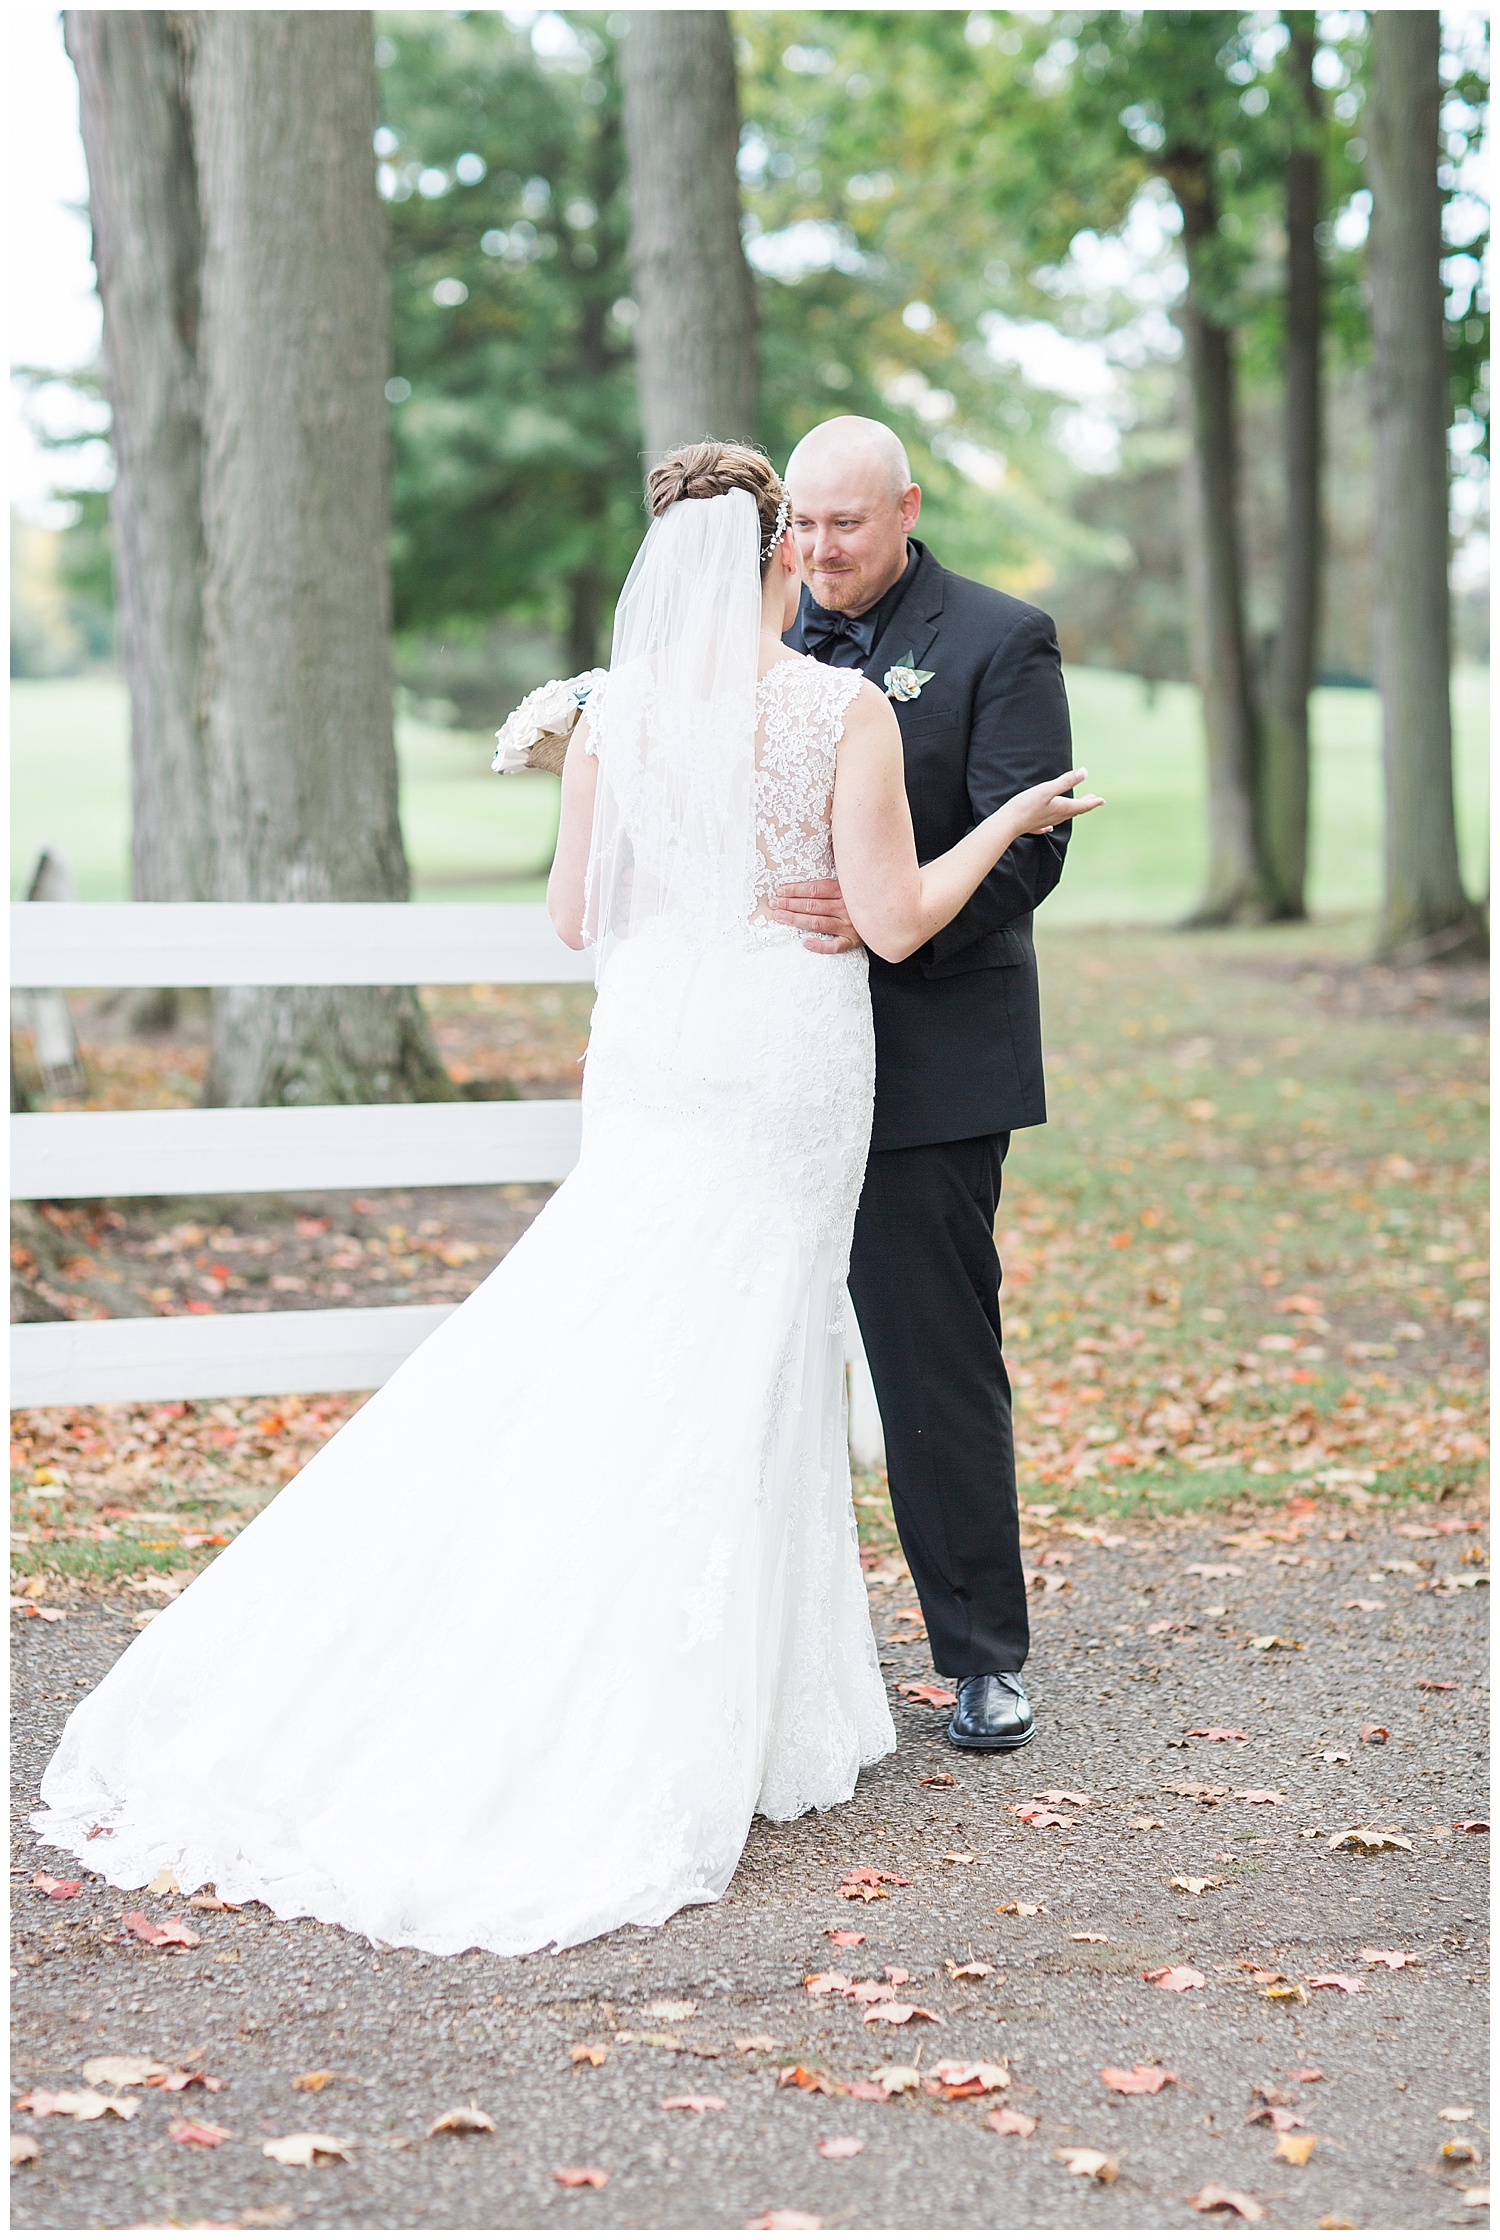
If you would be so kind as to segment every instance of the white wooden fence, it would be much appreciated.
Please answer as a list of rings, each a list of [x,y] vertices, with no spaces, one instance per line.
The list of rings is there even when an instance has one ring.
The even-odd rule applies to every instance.
[[[502,1103],[17,1115],[12,1121],[11,1197],[59,1199],[562,1181],[579,1157],[580,1108],[575,1099]],[[542,906],[26,904],[12,906],[13,989],[244,986],[461,985],[588,982],[592,960],[560,942]],[[373,1388],[453,1310],[438,1305],[30,1324],[12,1328],[12,1404],[35,1406]],[[883,1444],[867,1364],[850,1316],[851,1451],[864,1466],[879,1463]]]

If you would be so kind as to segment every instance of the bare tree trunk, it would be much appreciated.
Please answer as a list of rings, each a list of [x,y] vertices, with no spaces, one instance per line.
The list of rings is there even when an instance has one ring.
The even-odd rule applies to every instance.
[[[1321,393],[1322,279],[1316,232],[1321,207],[1320,97],[1312,71],[1317,39],[1315,16],[1308,10],[1291,15],[1290,71],[1301,109],[1299,138],[1287,160],[1284,195],[1287,244],[1284,440],[1285,497],[1281,612],[1268,694],[1262,773],[1262,829],[1272,914],[1284,920],[1305,918],[1309,820],[1309,701],[1315,678],[1319,638],[1322,540],[1321,503],[1322,402]]]
[[[195,15],[189,80],[203,228],[202,324],[205,584],[202,704],[208,749],[217,898],[264,901],[402,900],[409,886],[399,822],[390,671],[385,379],[387,367],[385,249],[371,147],[376,117],[372,25],[368,12],[226,10]],[[399,1101],[452,1095],[413,990],[240,990],[217,995],[207,1102],[233,1104]]]
[[[728,16],[724,11],[634,10],[621,50],[625,134],[631,186],[631,260],[640,315],[636,335],[643,428],[648,460],[681,443],[706,437],[751,439],[756,425],[755,309],[752,283],[741,241],[737,162],[739,123],[734,51]]]
[[[197,702],[203,560],[200,497],[202,426],[198,365],[200,238],[194,158],[177,17],[163,12],[71,10],[64,15],[65,40],[79,80],[95,263],[103,314],[104,375],[111,408],[116,480],[110,503],[121,652],[131,704],[133,892],[142,901],[195,901],[210,893],[208,780]]]
[[[1256,795],[1260,756],[1259,729],[1246,639],[1239,520],[1238,432],[1232,336],[1214,312],[1211,270],[1218,215],[1208,157],[1198,150],[1185,150],[1166,171],[1183,214],[1189,281],[1187,297],[1180,311],[1190,395],[1195,524],[1188,548],[1197,555],[1192,597],[1199,613],[1193,634],[1208,750],[1209,866],[1206,894],[1189,922],[1200,925],[1263,921],[1269,910],[1260,854]]]
[[[1480,945],[1479,920],[1463,889],[1457,843],[1452,766],[1447,433],[1449,398],[1443,322],[1441,202],[1438,179],[1441,27],[1437,13],[1382,8],[1372,16],[1372,83],[1367,125],[1373,198],[1369,259],[1376,441],[1375,670],[1382,701],[1386,798],[1385,895],[1377,945],[1385,956],[1416,959],[1469,953]]]

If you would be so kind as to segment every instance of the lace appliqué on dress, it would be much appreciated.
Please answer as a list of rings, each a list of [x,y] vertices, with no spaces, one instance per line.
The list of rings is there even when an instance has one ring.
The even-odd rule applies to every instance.
[[[788,882],[830,878],[835,874],[831,835],[831,810],[838,749],[846,713],[865,681],[858,671],[833,669],[804,658],[777,663],[761,678],[756,692],[759,715],[755,801],[756,858],[755,869],[756,922],[767,924],[766,903],[777,887]]]

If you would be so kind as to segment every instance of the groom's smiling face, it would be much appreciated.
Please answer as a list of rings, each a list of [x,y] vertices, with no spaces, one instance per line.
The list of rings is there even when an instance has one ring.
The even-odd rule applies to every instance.
[[[789,467],[793,525],[811,595],[826,609],[858,615],[876,602],[900,577],[907,563],[907,537],[919,515],[921,495],[916,485],[895,489],[882,460],[856,455],[794,462]]]

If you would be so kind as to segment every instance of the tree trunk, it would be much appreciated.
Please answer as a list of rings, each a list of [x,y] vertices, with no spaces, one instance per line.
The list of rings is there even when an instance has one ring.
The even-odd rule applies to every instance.
[[[1315,681],[1319,636],[1321,576],[1321,380],[1322,280],[1316,232],[1321,205],[1320,98],[1312,70],[1318,35],[1311,11],[1291,16],[1290,71],[1301,113],[1286,168],[1284,199],[1287,246],[1284,429],[1285,494],[1281,612],[1270,678],[1262,769],[1262,829],[1272,914],[1281,919],[1305,918],[1309,819],[1309,699]]]
[[[1191,451],[1195,518],[1188,548],[1196,557],[1191,593],[1198,616],[1193,634],[1208,753],[1209,867],[1206,891],[1190,922],[1198,925],[1264,921],[1269,907],[1260,853],[1256,793],[1260,755],[1258,724],[1246,639],[1239,525],[1238,429],[1232,335],[1215,311],[1213,269],[1218,216],[1209,158],[1199,150],[1179,153],[1166,172],[1183,214],[1189,281],[1186,299],[1178,315],[1184,337],[1192,426]]]
[[[111,409],[116,479],[110,502],[121,654],[131,705],[133,893],[143,901],[190,901],[210,894],[208,779],[197,701],[203,559],[200,501],[201,397],[197,360],[200,246],[195,168],[177,17],[162,12],[70,10],[63,16],[66,45],[78,74],[95,264],[102,307],[104,376]]]
[[[1382,702],[1386,801],[1385,892],[1378,942],[1381,955],[1412,960],[1472,952],[1480,943],[1479,921],[1463,890],[1456,835],[1451,736],[1447,423],[1449,399],[1443,320],[1441,201],[1438,181],[1441,25],[1437,14],[1385,8],[1372,16],[1372,81],[1367,130],[1373,201],[1369,255],[1376,444],[1375,671]]]
[[[749,440],[756,427],[755,313],[752,281],[741,243],[737,162],[739,123],[733,40],[724,11],[635,10],[620,48],[625,132],[631,191],[631,261],[639,313],[636,336],[643,429],[648,461],[682,443],[708,437]]]
[[[385,250],[372,147],[376,116],[372,24],[368,12],[222,10],[195,15],[189,81],[203,229],[202,311],[204,594],[202,705],[208,752],[216,898],[252,901],[404,900],[409,886],[399,821],[390,670],[385,378],[387,370]],[[413,990],[233,989],[217,994],[207,1103],[252,1104],[396,1101],[452,1096]]]

